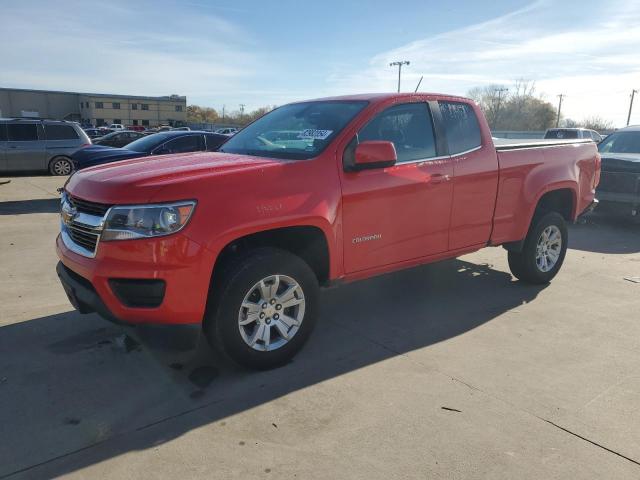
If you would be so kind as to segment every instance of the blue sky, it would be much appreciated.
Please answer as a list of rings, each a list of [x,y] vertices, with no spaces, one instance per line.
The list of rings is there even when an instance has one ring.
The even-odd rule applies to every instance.
[[[241,102],[249,108],[307,98],[359,92],[392,91],[396,88],[396,71],[387,65],[398,58],[412,62],[403,72],[403,84],[406,90],[413,90],[421,75],[425,75],[420,90],[462,94],[472,87],[500,83],[510,86],[520,78],[536,81],[536,91],[554,103],[559,92],[567,95],[562,111],[571,118],[599,115],[619,125],[624,125],[631,88],[640,88],[640,2],[635,0],[529,1],[511,0],[442,2],[438,1],[326,0],[322,2],[278,1],[115,1],[103,2],[4,0],[0,34],[0,86],[112,93],[161,95],[175,93],[187,95],[189,103],[236,110]],[[633,120],[640,124],[640,100]]]

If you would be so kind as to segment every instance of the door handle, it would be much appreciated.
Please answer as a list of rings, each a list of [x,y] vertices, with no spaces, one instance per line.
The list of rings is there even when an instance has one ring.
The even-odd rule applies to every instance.
[[[431,176],[430,183],[436,184],[450,181],[451,177],[447,174],[434,174]]]

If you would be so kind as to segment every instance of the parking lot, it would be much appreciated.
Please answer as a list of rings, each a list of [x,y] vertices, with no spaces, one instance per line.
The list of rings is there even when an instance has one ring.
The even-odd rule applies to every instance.
[[[56,277],[54,241],[58,228],[58,189],[61,178],[21,176],[0,188],[0,478],[47,478],[64,475],[81,478],[159,478],[365,478],[640,478],[640,327],[638,305],[640,282],[640,227],[594,217],[570,228],[570,244],[564,268],[550,286],[525,286],[510,276],[503,248],[491,248],[453,260],[323,291],[321,319],[306,348],[288,366],[268,372],[246,372],[217,358],[192,329],[133,329],[112,325],[94,315],[80,315],[72,310]]]

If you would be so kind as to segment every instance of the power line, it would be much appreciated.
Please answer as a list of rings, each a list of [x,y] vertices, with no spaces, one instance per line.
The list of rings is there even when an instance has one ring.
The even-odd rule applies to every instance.
[[[404,65],[408,65],[411,63],[408,61],[397,61],[389,63],[389,66],[398,66],[398,93],[400,92],[401,80],[401,74],[402,66]]]

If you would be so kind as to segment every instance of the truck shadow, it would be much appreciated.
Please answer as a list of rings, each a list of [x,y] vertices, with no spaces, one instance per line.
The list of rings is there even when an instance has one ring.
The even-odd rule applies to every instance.
[[[41,199],[0,202],[0,215],[14,215],[38,213],[56,213],[60,211],[60,198],[48,198],[46,199]]]
[[[269,372],[246,372],[214,356],[201,340],[193,349],[184,335],[172,336],[165,344],[157,339],[167,336],[110,325],[94,315],[82,316],[72,312],[49,316],[0,328],[0,420],[0,477],[18,473],[25,478],[57,477],[126,453],[152,448],[197,428],[215,423],[222,425],[227,417],[272,401],[293,392],[400,355],[405,355],[467,332],[524,303],[534,300],[543,287],[529,286],[513,281],[510,274],[460,260],[451,260],[324,291],[321,297],[321,315],[314,335],[292,363]]]
[[[640,224],[635,220],[624,218],[609,217],[605,215],[594,214],[588,216],[580,223],[569,226],[569,248],[597,253],[616,254],[627,254],[640,252]]]

